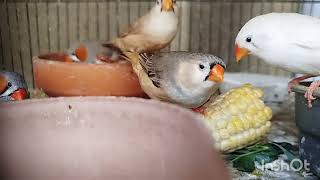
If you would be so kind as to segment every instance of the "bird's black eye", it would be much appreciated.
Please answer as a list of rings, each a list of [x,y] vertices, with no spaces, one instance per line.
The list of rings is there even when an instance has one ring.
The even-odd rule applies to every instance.
[[[246,42],[250,43],[252,39],[250,38],[252,37],[247,37],[246,40]]]
[[[202,64],[199,64],[199,67],[201,70],[205,68],[206,67]]]
[[[160,0],[157,0],[156,3],[159,4],[160,2]]]
[[[11,82],[8,82],[7,86],[10,87],[12,86]]]
[[[173,0],[173,3],[176,4],[176,0]]]

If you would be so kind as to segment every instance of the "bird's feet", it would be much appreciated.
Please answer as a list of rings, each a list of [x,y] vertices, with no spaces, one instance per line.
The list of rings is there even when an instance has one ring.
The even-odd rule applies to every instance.
[[[288,84],[288,93],[291,93],[292,91],[293,86],[297,85],[302,81],[311,77],[315,77],[312,75],[303,75],[305,76],[298,77],[291,80]]]
[[[316,99],[313,95],[313,93],[320,85],[320,80],[316,81],[315,81],[311,83],[311,84],[308,88],[304,96],[305,96],[305,97],[308,101],[308,107],[311,108],[312,106],[312,101]]]

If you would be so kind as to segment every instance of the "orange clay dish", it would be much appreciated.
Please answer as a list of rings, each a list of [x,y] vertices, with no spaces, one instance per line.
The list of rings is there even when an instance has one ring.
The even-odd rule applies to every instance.
[[[139,81],[136,75],[133,71],[130,62],[122,61],[111,63],[93,64],[64,62],[66,57],[65,53],[53,53],[34,57],[33,62],[34,76],[37,87],[44,90],[47,95],[52,97],[59,96],[131,96],[140,97],[145,95],[140,86]]]

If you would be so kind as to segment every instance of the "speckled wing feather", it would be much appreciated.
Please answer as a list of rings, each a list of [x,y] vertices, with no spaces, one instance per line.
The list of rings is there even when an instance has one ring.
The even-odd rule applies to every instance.
[[[161,87],[161,77],[162,71],[161,71],[157,69],[155,64],[152,61],[152,57],[153,59],[154,55],[152,55],[145,53],[141,53],[139,57],[139,62],[141,65],[143,69],[146,73],[154,85],[159,88]]]

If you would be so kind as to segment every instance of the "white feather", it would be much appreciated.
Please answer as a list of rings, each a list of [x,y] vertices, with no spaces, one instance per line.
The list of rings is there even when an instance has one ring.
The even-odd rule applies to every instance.
[[[143,30],[145,34],[148,34],[159,40],[163,41],[167,41],[171,39],[175,36],[178,26],[178,18],[176,14],[178,12],[174,12],[170,11],[169,12],[163,11],[160,10],[160,7],[156,6],[151,10],[150,15],[148,19],[145,23],[145,27]]]

